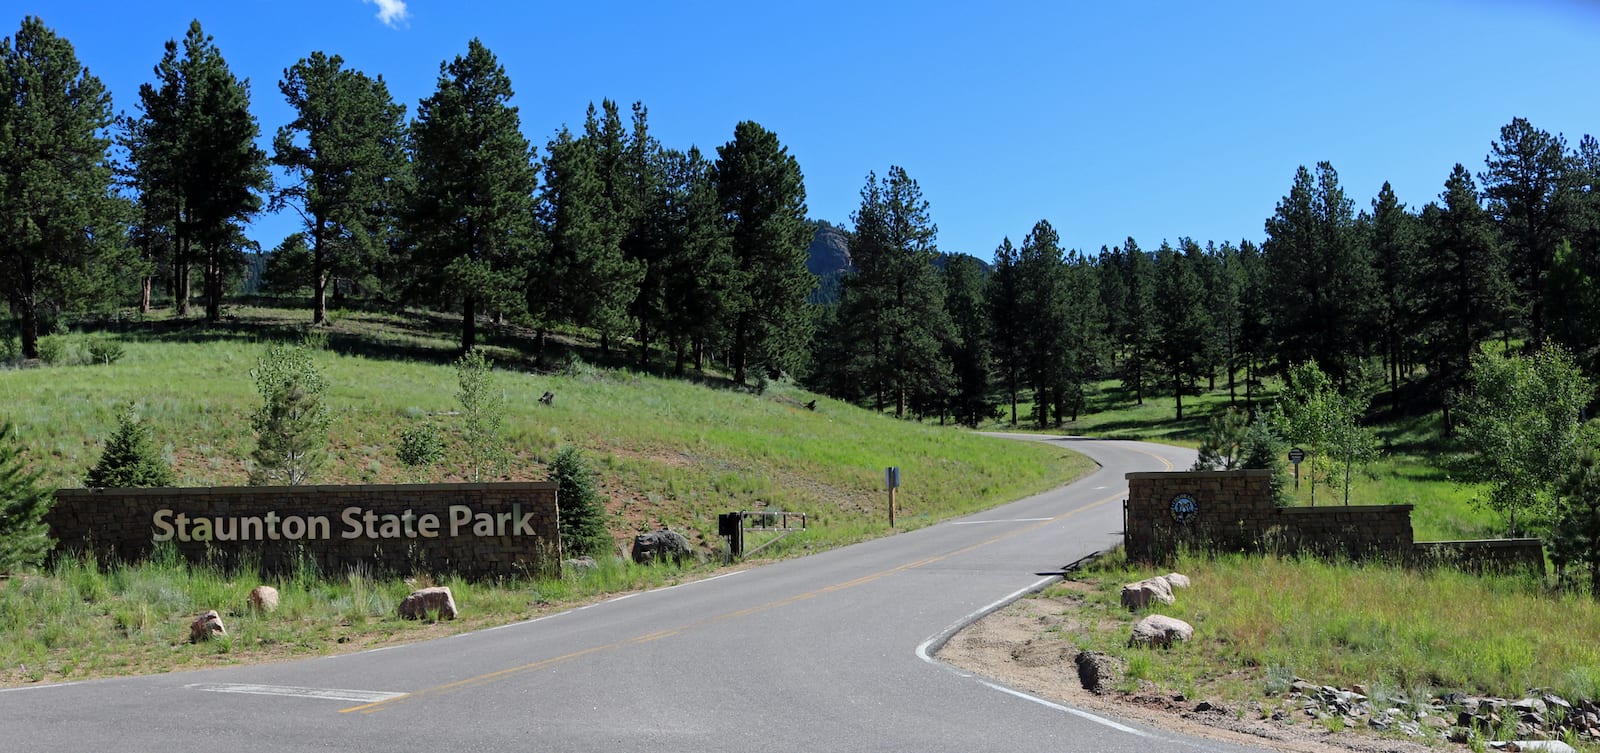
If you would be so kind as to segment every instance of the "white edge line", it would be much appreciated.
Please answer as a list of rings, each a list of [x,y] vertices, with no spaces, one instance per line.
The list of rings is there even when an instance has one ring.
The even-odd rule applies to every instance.
[[[1129,734],[1141,737],[1150,737],[1149,734],[1100,716],[1078,709],[1055,703],[1024,692],[1012,689],[989,681],[979,680],[980,683],[992,689],[1059,711],[1080,717]]]
[[[944,646],[957,632],[1026,595],[1038,591],[1062,578],[1052,574],[969,614],[918,645],[915,654],[924,662],[965,677],[972,676],[934,658],[932,654]],[[1147,733],[1091,713],[1059,704],[979,678],[975,678],[982,684],[992,689],[1094,722],[1138,737],[1151,737]]]
[[[14,687],[6,688],[0,688],[0,693],[14,692],[32,690],[38,690],[67,687],[86,683],[91,681],[83,680],[78,681]]]

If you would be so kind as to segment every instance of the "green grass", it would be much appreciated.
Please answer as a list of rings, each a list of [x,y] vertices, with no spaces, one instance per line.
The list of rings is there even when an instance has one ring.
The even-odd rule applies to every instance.
[[[1050,488],[1090,468],[1083,458],[1046,447],[1006,442],[947,428],[894,420],[776,382],[759,395],[714,378],[691,381],[567,360],[541,371],[521,353],[526,341],[504,334],[488,338],[498,385],[506,395],[508,442],[515,459],[503,479],[540,480],[559,447],[576,444],[595,463],[609,505],[610,529],[620,541],[663,524],[678,528],[704,548],[714,547],[716,513],[742,509],[780,509],[808,513],[814,530],[779,547],[830,545],[886,531],[882,469],[893,464],[903,470],[901,527],[914,527]],[[243,485],[253,441],[248,418],[259,402],[249,372],[267,341],[304,337],[304,312],[241,306],[220,326],[155,318],[101,333],[65,335],[70,353],[92,339],[114,338],[126,354],[112,365],[72,365],[0,371],[0,403],[27,448],[27,456],[51,486],[78,486],[114,427],[119,405],[136,402],[183,485]],[[465,480],[465,463],[455,421],[454,323],[426,316],[336,311],[317,363],[326,371],[334,415],[329,462],[317,483],[381,483]],[[446,431],[447,461],[420,474],[395,458],[402,429],[432,420]],[[547,389],[557,396],[548,407],[537,400]],[[801,405],[814,398],[816,411]]]
[[[666,525],[680,531],[717,562],[716,514],[727,511],[771,509],[807,513],[809,529],[761,552],[763,557],[779,557],[888,534],[883,467],[902,468],[898,528],[914,528],[1057,486],[1093,467],[1084,457],[1042,445],[1003,441],[960,430],[896,420],[777,383],[758,393],[711,374],[677,379],[624,366],[626,358],[562,342],[545,365],[533,362],[526,333],[492,330],[484,336],[506,398],[507,442],[514,458],[504,480],[541,480],[559,447],[580,446],[597,470],[613,537],[624,546],[634,533]],[[305,311],[240,306],[216,326],[162,314],[108,323],[51,338],[60,352],[57,366],[0,370],[0,418],[12,421],[30,464],[52,486],[75,487],[95,462],[123,404],[135,402],[184,486],[245,484],[253,439],[248,420],[259,401],[249,372],[269,341],[310,341],[331,386],[330,461],[314,482],[331,484],[464,481],[467,466],[456,425],[456,320],[438,315],[332,311],[333,326],[308,331]],[[282,607],[272,615],[255,615],[243,606],[257,575],[180,562],[169,553],[135,565],[65,559],[43,572],[0,580],[0,685],[251,662],[382,645],[515,621],[608,594],[673,582],[704,569],[648,568],[601,556],[598,569],[553,580],[470,582],[439,574],[316,573],[309,566],[270,582],[282,591]],[[436,580],[454,590],[464,618],[432,626],[398,620],[394,610],[406,592]],[[403,466],[395,456],[401,431],[425,421],[435,422],[444,433],[447,461],[420,471]],[[199,646],[188,644],[188,625],[196,612],[219,609],[231,635]],[[109,342],[123,349],[115,363],[94,362],[88,347]],[[551,406],[537,400],[546,390],[556,394]]]
[[[169,548],[147,563],[102,566],[91,560],[72,559],[56,563],[48,572],[0,580],[0,686],[256,662],[361,649],[503,624],[609,594],[675,583],[693,573],[668,566],[640,566],[614,558],[603,558],[596,569],[544,580],[514,578],[496,582],[472,582],[457,578],[381,577],[358,571],[327,575],[307,568],[265,582],[253,574],[182,562]],[[398,604],[411,590],[429,585],[449,585],[461,613],[459,620],[441,623],[401,620],[397,615]],[[218,609],[229,635],[201,644],[190,644],[188,625],[197,613]],[[264,583],[280,590],[280,607],[272,613],[257,613],[246,607],[249,590]]]
[[[1571,637],[1600,631],[1600,603],[1581,595],[1552,593],[1539,579],[1522,576],[1481,577],[1446,569],[1419,572],[1383,566],[1237,555],[1213,558],[1182,554],[1172,569],[1190,576],[1193,588],[1176,591],[1177,603],[1154,610],[1193,624],[1195,640],[1163,652],[1126,647],[1130,625],[1143,614],[1130,614],[1118,604],[1121,584],[1170,571],[1130,565],[1117,552],[1074,576],[1094,586],[1088,591],[1063,583],[1039,594],[1069,604],[1054,632],[1060,639],[1126,659],[1129,691],[1142,679],[1164,691],[1241,703],[1259,701],[1267,714],[1280,707],[1293,715],[1300,710],[1281,696],[1294,677],[1341,687],[1362,684],[1374,695],[1407,696],[1453,692],[1515,698],[1540,689],[1571,699],[1600,698],[1600,645]]]

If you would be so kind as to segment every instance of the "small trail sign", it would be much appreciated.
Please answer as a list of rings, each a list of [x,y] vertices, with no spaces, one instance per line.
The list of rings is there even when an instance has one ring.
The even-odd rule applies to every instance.
[[[1295,490],[1298,491],[1299,487],[1299,467],[1306,457],[1306,452],[1301,448],[1295,447],[1288,450],[1288,458],[1294,467],[1294,478]]]
[[[895,527],[897,489],[900,485],[900,474],[899,467],[886,467],[885,479],[886,477],[886,487],[889,497],[888,508],[890,529]]]

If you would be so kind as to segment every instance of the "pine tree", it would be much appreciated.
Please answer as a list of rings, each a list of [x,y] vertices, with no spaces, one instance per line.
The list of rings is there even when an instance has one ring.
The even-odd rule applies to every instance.
[[[1506,270],[1517,293],[1516,299],[1526,306],[1526,321],[1532,342],[1543,342],[1545,333],[1546,279],[1558,245],[1568,232],[1568,159],[1566,145],[1561,137],[1532,127],[1528,121],[1519,117],[1501,128],[1499,140],[1492,143],[1490,153],[1485,159],[1487,170],[1478,176],[1490,215],[1495,219],[1508,245]]]
[[[1063,385],[1058,395],[1056,409],[1058,421],[1064,413],[1068,421],[1075,421],[1086,408],[1090,386],[1099,376],[1108,346],[1104,333],[1106,315],[1099,287],[1101,279],[1093,264],[1076,250],[1067,255],[1062,268],[1063,318]]]
[[[1338,175],[1327,161],[1317,164],[1315,176],[1303,166],[1298,169],[1290,192],[1278,203],[1274,216],[1266,221],[1267,240],[1263,249],[1270,293],[1272,336],[1277,345],[1280,368],[1313,359],[1341,384],[1352,376],[1370,333],[1376,282],[1365,244],[1357,243],[1353,205],[1338,184]]]
[[[1199,471],[1240,469],[1246,461],[1248,440],[1250,429],[1248,417],[1243,411],[1231,407],[1215,415],[1208,420],[1206,431],[1201,440],[1197,460],[1192,469]]]
[[[548,473],[548,480],[557,483],[559,532],[563,553],[568,556],[596,556],[610,551],[613,541],[605,525],[605,508],[594,472],[578,448],[569,445],[561,448],[551,462]]]
[[[520,315],[527,309],[530,266],[541,240],[535,230],[533,194],[537,180],[531,146],[521,132],[517,108],[508,104],[514,92],[503,67],[478,39],[470,41],[467,54],[442,64],[435,93],[421,102],[411,128],[415,187],[407,218],[409,234],[416,247],[420,290],[435,302],[459,306],[462,316],[461,351],[470,353],[477,343],[477,318],[483,314]]]
[[[953,336],[946,339],[946,355],[952,365],[954,387],[949,403],[950,412],[958,423],[974,428],[998,415],[998,407],[991,396],[993,384],[990,367],[992,359],[989,315],[981,264],[976,258],[964,254],[949,257],[942,274],[945,308],[951,319]]]
[[[86,476],[86,485],[92,488],[136,488],[173,486],[177,480],[170,466],[155,448],[150,427],[142,421],[130,405],[118,414],[118,427],[107,443],[99,460]]]
[[[265,153],[254,144],[259,128],[249,109],[248,85],[233,75],[215,43],[193,20],[181,45],[170,39],[156,71],[159,83],[140,87],[141,119],[129,123],[126,143],[133,166],[129,175],[141,194],[141,223],[153,239],[168,231],[177,316],[187,316],[192,264],[201,264],[207,321],[219,321],[228,280],[243,264],[242,250],[248,245],[241,227],[262,208],[260,194],[270,186]]]
[[[1067,304],[1064,286],[1065,269],[1058,235],[1048,221],[1039,220],[1020,246],[1017,264],[1019,317],[1010,325],[1022,327],[1022,346],[1025,376],[1033,395],[1033,419],[1040,429],[1054,422],[1058,426],[1065,418],[1057,409],[1063,402],[1068,379],[1066,368]]]
[[[654,160],[661,147],[648,133],[643,103],[634,103],[632,134],[624,127],[617,104],[609,100],[602,101],[603,118],[597,119],[593,105],[588,110],[582,144],[593,153],[602,196],[599,221],[603,231],[603,242],[588,249],[591,255],[582,261],[588,283],[584,291],[588,304],[585,318],[576,323],[597,329],[603,353],[609,350],[612,335],[629,328],[630,306],[639,297],[639,288],[647,271],[651,250],[647,245],[643,227],[645,204],[659,178]]]
[[[1428,251],[1422,271],[1428,284],[1421,290],[1421,317],[1429,323],[1424,354],[1435,401],[1442,406],[1446,434],[1454,431],[1449,398],[1462,387],[1473,355],[1503,317],[1509,293],[1502,251],[1488,213],[1480,205],[1472,176],[1458,163],[1447,180],[1441,197],[1442,205],[1430,204],[1424,210],[1422,218]]]
[[[0,422],[0,573],[13,573],[39,565],[54,545],[43,517],[53,503],[53,494],[39,484],[40,471],[28,471],[22,455],[21,444],[14,426],[7,422]]]
[[[995,265],[988,288],[990,318],[995,366],[1001,378],[1010,406],[1010,422],[1013,427],[1018,424],[1018,402],[1025,369],[1024,330],[1018,323],[1024,321],[1021,317],[1021,281],[1018,267],[1019,257],[1009,238],[1005,238],[994,253]]]
[[[844,338],[845,368],[858,387],[854,392],[872,399],[876,411],[892,406],[896,417],[905,417],[908,407],[939,405],[952,389],[953,379],[943,342],[951,328],[934,267],[936,230],[917,183],[895,165],[881,181],[869,172],[859,208],[852,217],[856,227],[849,244],[854,271],[842,278],[835,336]]]
[[[326,462],[326,448],[332,415],[325,401],[328,386],[322,371],[313,363],[311,352],[303,347],[280,345],[268,346],[252,372],[262,403],[252,415],[252,425],[257,435],[258,446],[251,456],[254,466],[249,476],[251,485],[299,485],[307,483]]]
[[[1370,244],[1374,261],[1378,268],[1380,298],[1378,318],[1384,363],[1391,393],[1397,401],[1401,376],[1408,376],[1416,342],[1416,333],[1421,323],[1418,319],[1417,302],[1421,297],[1418,272],[1421,264],[1417,218],[1398,201],[1387,180],[1372,203]]]
[[[1155,268],[1156,330],[1157,334],[1152,353],[1169,379],[1174,394],[1176,419],[1183,419],[1182,396],[1188,385],[1199,373],[1201,356],[1205,348],[1210,327],[1209,315],[1205,305],[1205,289],[1189,258],[1164,243],[1156,254]]]
[[[1263,469],[1271,471],[1269,485],[1274,502],[1278,507],[1288,506],[1292,500],[1289,472],[1286,461],[1287,445],[1273,427],[1264,410],[1257,413],[1250,423],[1241,448],[1243,469]]]
[[[18,321],[23,358],[38,358],[39,314],[53,308],[85,306],[108,296],[118,270],[139,265],[127,253],[121,223],[124,207],[114,194],[107,152],[111,142],[101,134],[112,121],[111,98],[101,82],[80,65],[71,44],[43,25],[38,17],[28,16],[15,36],[0,40],[0,188],[0,291]]]
[[[1157,312],[1156,286],[1154,263],[1151,255],[1141,250],[1131,237],[1124,242],[1123,251],[1126,261],[1125,277],[1127,293],[1123,318],[1125,326],[1119,337],[1123,358],[1122,370],[1124,387],[1134,391],[1136,403],[1142,406],[1151,368],[1158,330],[1156,322]]]
[[[730,276],[727,329],[730,338],[729,355],[735,382],[744,385],[752,368],[768,377],[794,370],[804,362],[809,332],[806,297],[817,282],[805,265],[811,230],[806,220],[805,190],[800,166],[774,134],[751,120],[737,124],[733,140],[719,147],[714,176],[720,204],[730,226],[733,267]]]
[[[702,357],[707,345],[722,336],[727,317],[730,280],[734,268],[729,227],[719,207],[716,188],[712,178],[712,164],[693,146],[680,158],[668,159],[667,179],[655,203],[658,208],[673,208],[663,232],[667,249],[659,284],[663,308],[660,328],[675,353],[675,373],[682,374],[688,357],[692,352],[696,369],[703,368]]]
[[[405,164],[404,143],[404,107],[394,103],[382,78],[373,79],[359,71],[343,68],[343,58],[318,51],[287,69],[278,87],[296,114],[296,119],[278,130],[274,143],[273,163],[284,168],[296,182],[277,191],[274,205],[294,204],[305,222],[311,266],[307,273],[312,286],[313,324],[326,322],[328,285],[337,277],[355,279],[370,276],[387,255],[386,234],[391,228]]]

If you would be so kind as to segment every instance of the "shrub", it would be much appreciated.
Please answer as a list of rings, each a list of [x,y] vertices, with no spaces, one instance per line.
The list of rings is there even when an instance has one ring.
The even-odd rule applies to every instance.
[[[91,363],[109,365],[121,359],[125,353],[124,349],[120,343],[107,339],[97,339],[88,342],[87,349]]]
[[[497,476],[507,463],[507,453],[503,445],[504,395],[496,389],[492,372],[493,362],[486,357],[481,350],[473,349],[456,361],[459,390],[457,395],[462,407],[462,434],[466,447],[471,478],[475,483],[486,473]]]
[[[58,336],[46,336],[38,339],[36,346],[40,361],[48,365],[63,365],[67,359],[68,351],[66,340]]]
[[[118,428],[108,441],[98,463],[89,472],[86,479],[87,486],[98,488],[139,488],[171,486],[175,484],[175,476],[170,466],[160,455],[154,444],[150,427],[140,420],[131,405],[118,416]]]
[[[396,454],[400,462],[409,467],[424,467],[439,462],[443,457],[443,443],[437,427],[431,422],[426,422],[404,429],[400,435],[400,444]]]
[[[325,460],[324,448],[332,419],[324,400],[328,385],[321,372],[312,361],[310,352],[302,347],[275,345],[268,348],[252,372],[263,402],[252,417],[252,425],[258,436],[258,446],[251,456],[255,465],[250,474],[250,484],[257,485],[280,483],[294,485],[306,483]]]
[[[24,463],[16,430],[7,422],[0,422],[0,572],[10,573],[37,566],[53,546],[43,517],[53,502],[53,493],[39,485],[39,471],[28,471]]]
[[[577,447],[567,446],[559,450],[549,468],[548,480],[558,483],[558,503],[559,535],[564,552],[569,556],[600,555],[607,552],[613,543],[604,523],[605,508],[593,470]]]

